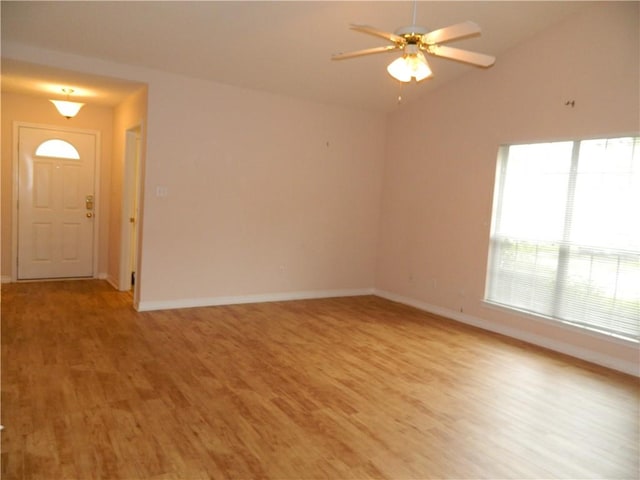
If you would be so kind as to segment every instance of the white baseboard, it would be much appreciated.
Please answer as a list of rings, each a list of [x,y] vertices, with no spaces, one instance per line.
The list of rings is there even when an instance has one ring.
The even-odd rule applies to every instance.
[[[11,276],[6,275],[2,275],[0,278],[0,282],[3,283],[12,283],[12,280]]]
[[[558,341],[551,338],[509,327],[488,320],[429,304],[425,302],[385,291],[375,289],[374,294],[383,298],[417,308],[424,311],[448,318],[486,330],[520,340],[596,364],[638,377],[640,377],[639,363],[628,362],[597,352]]]
[[[297,300],[326,298],[337,297],[370,295],[374,294],[374,288],[367,289],[356,289],[334,290],[290,292],[233,296],[171,300],[167,301],[141,301],[138,305],[137,311],[146,311],[172,309],[239,304]]]

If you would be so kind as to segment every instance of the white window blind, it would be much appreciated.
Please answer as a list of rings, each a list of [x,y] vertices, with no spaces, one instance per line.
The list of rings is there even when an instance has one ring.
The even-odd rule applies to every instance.
[[[486,291],[486,301],[637,341],[640,336],[640,138],[622,138],[589,140],[506,146],[501,148],[498,161]]]

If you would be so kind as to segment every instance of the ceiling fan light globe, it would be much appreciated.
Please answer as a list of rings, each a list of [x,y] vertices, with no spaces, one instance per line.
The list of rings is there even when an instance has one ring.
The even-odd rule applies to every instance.
[[[397,80],[403,82],[410,82],[412,76],[411,71],[406,62],[405,57],[399,57],[387,66],[387,70],[390,75]]]
[[[424,54],[420,53],[411,59],[411,63],[412,75],[418,82],[432,76],[432,72],[425,58]]]
[[[428,65],[425,56],[420,51],[419,53],[406,55],[395,60],[390,64],[388,65],[387,70],[392,77],[402,82],[410,82],[413,77],[416,81],[420,81],[431,76],[432,72]]]

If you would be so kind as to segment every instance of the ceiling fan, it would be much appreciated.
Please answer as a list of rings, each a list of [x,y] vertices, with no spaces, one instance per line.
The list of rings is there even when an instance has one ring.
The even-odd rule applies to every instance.
[[[472,36],[479,35],[481,31],[479,26],[473,22],[467,21],[432,31],[424,27],[416,25],[416,2],[414,2],[413,21],[412,25],[398,28],[394,33],[386,32],[367,25],[350,24],[351,29],[386,39],[391,45],[377,47],[345,53],[334,54],[331,60],[341,60],[365,55],[388,52],[399,50],[403,52],[402,56],[388,65],[387,70],[391,76],[402,82],[410,82],[413,77],[418,82],[433,75],[423,53],[454,60],[485,68],[494,64],[495,57],[488,55],[452,47],[442,44]]]

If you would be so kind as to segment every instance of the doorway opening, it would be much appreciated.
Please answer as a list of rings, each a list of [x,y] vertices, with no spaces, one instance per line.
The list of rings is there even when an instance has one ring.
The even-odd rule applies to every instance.
[[[137,287],[136,276],[139,260],[138,256],[139,232],[140,190],[141,125],[126,130],[122,208],[121,233],[120,270],[119,291],[132,291],[135,300],[135,291]]]

